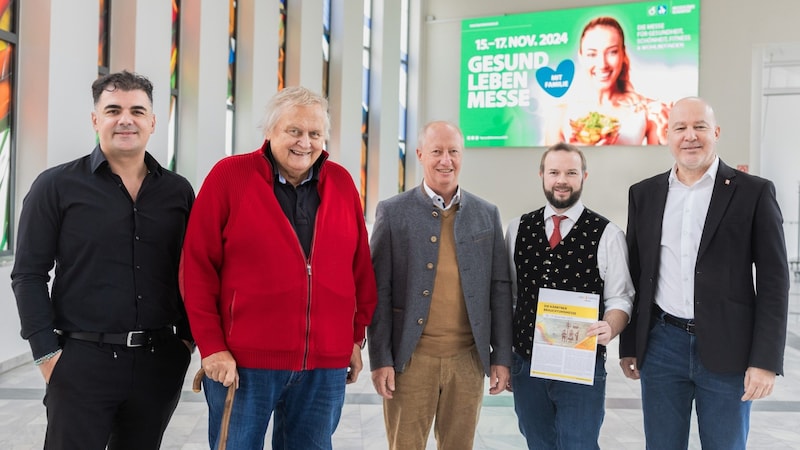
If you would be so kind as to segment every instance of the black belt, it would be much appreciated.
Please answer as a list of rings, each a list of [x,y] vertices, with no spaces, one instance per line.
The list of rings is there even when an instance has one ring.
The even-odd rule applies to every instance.
[[[150,344],[162,338],[168,337],[176,334],[172,326],[156,330],[150,330],[132,331],[124,333],[102,333],[86,332],[64,331],[60,330],[56,333],[68,338],[86,341],[118,345],[122,345],[128,347],[141,347]]]
[[[653,303],[653,316],[662,320],[667,324],[677,327],[693,335],[695,334],[695,323],[694,319],[686,319],[677,317],[665,312],[657,305]]]

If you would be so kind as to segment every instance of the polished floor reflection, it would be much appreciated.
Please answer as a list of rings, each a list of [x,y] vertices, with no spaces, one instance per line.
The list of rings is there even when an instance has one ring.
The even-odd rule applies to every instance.
[[[800,344],[800,284],[794,282],[790,302],[789,332],[785,360],[785,376],[779,378],[772,396],[754,403],[751,419],[751,430],[748,449],[800,449]],[[30,362],[0,374],[0,449],[7,450],[41,449],[46,422],[42,405],[43,383],[37,370]],[[638,382],[624,379],[618,366],[616,346],[613,342],[609,349],[606,415],[600,438],[600,446],[604,449],[644,449],[644,443]],[[334,448],[344,450],[370,449],[375,450],[387,448],[384,431],[381,402],[371,386],[368,372],[364,372],[357,383],[349,387],[340,424],[334,436]],[[200,365],[196,354],[185,384],[183,396],[165,436],[162,449],[175,450],[192,450],[207,449],[207,409],[202,395],[191,392],[191,377]],[[525,443],[517,428],[511,395],[506,393],[489,397],[487,389],[475,443],[475,449],[525,449]],[[689,449],[701,449],[695,424]],[[431,436],[427,449],[435,449],[435,444]]]

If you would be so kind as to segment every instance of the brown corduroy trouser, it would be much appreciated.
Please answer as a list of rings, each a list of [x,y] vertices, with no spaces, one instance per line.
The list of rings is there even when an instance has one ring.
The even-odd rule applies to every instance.
[[[404,372],[396,375],[396,388],[392,399],[384,401],[384,416],[390,450],[424,450],[430,430],[435,418],[434,432],[438,448],[450,450],[472,449],[483,396],[484,372],[477,351],[473,349],[455,356],[443,358],[414,353]]]

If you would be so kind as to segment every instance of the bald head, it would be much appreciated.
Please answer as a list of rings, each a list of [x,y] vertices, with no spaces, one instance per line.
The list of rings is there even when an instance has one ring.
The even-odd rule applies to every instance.
[[[420,131],[416,153],[419,161],[424,170],[424,180],[427,186],[444,198],[447,204],[458,189],[458,179],[464,146],[464,137],[459,127],[452,123],[444,121],[435,121],[427,124]]]
[[[669,148],[675,159],[678,177],[682,182],[691,185],[703,175],[714,161],[716,157],[716,145],[719,137],[720,129],[717,124],[713,109],[707,102],[700,98],[694,97],[688,97],[677,101],[670,111],[668,132],[667,136]]]
[[[669,119],[669,127],[672,128],[674,121],[683,119],[685,115],[686,111],[694,111],[701,112],[712,127],[716,127],[716,121],[715,114],[712,107],[703,99],[698,97],[687,97],[677,101],[671,109]]]

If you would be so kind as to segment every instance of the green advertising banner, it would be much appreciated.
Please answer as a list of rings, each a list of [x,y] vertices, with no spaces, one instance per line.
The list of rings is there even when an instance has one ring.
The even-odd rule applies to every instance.
[[[464,133],[467,147],[512,147],[549,145],[561,141],[584,145],[652,145],[665,143],[667,114],[674,100],[698,94],[699,24],[699,0],[640,2],[462,20],[460,125]]]

